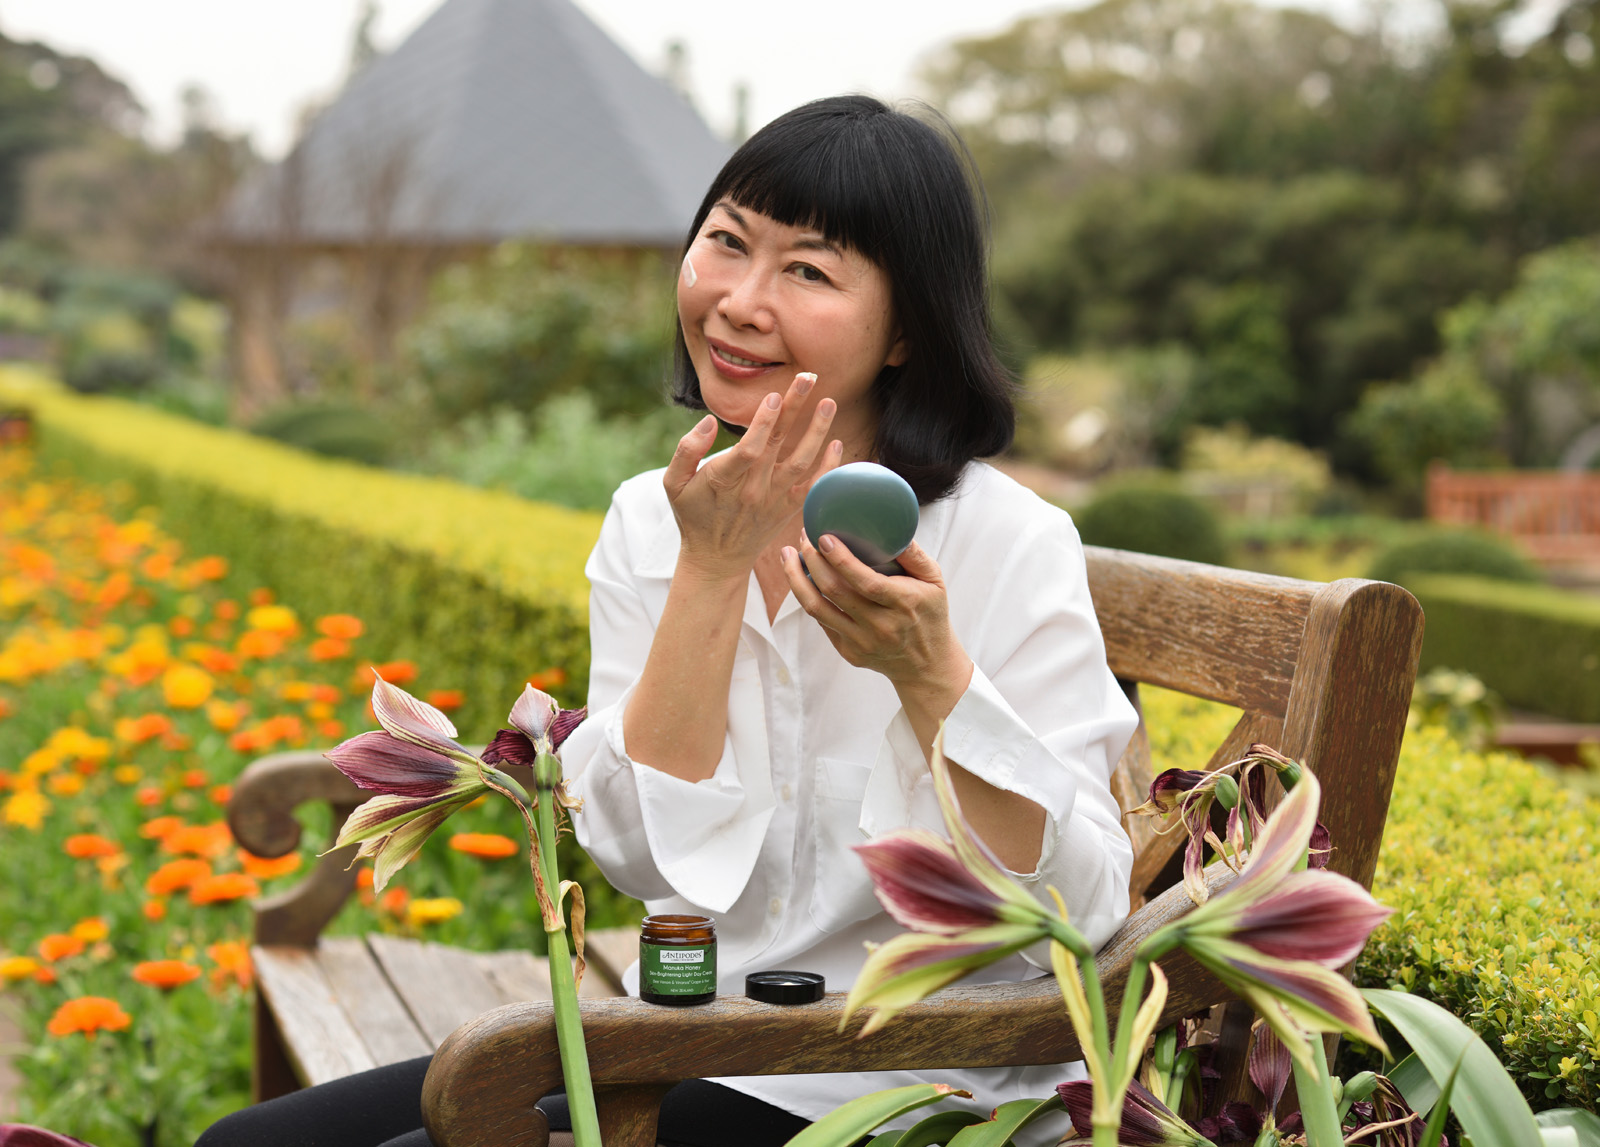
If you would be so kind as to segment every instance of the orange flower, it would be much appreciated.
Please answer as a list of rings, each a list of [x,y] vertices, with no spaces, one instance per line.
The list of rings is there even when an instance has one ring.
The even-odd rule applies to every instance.
[[[214,859],[225,854],[232,845],[232,835],[225,821],[218,821],[205,825],[184,825],[174,829],[161,838],[161,851],[178,854],[190,854]]]
[[[117,739],[130,744],[141,744],[154,738],[174,731],[171,720],[162,713],[148,713],[136,718],[121,718],[115,722],[115,732]]]
[[[131,973],[133,979],[140,983],[167,991],[192,981],[202,974],[201,968],[186,961],[175,959],[162,959],[142,962],[135,965]]]
[[[435,690],[428,693],[426,697],[427,702],[440,710],[448,712],[460,708],[464,701],[464,693],[459,690]]]
[[[154,818],[144,823],[139,830],[140,836],[146,839],[163,839],[172,832],[184,826],[183,820],[176,816],[169,815]]]
[[[196,560],[190,567],[190,575],[197,580],[213,581],[218,580],[226,576],[229,566],[227,559],[216,555],[207,555]]]
[[[233,793],[232,785],[226,784],[219,784],[212,787],[208,793],[209,798],[216,804],[225,805],[231,801]]]
[[[311,643],[309,651],[312,660],[319,662],[343,659],[350,654],[351,648],[348,642],[332,638],[320,638]]]
[[[170,861],[162,865],[146,879],[145,890],[152,896],[163,896],[191,886],[197,881],[211,877],[211,867],[206,861],[195,858],[185,857]]]
[[[214,689],[214,681],[210,674],[197,666],[179,663],[167,668],[162,677],[163,698],[170,707],[178,709],[197,709],[209,699]]]
[[[146,578],[153,581],[163,581],[170,577],[173,571],[174,565],[172,557],[169,553],[159,552],[148,555],[140,565],[140,572]]]
[[[565,684],[568,680],[568,676],[565,670],[559,667],[551,667],[535,673],[527,679],[527,683],[542,691]]]
[[[519,845],[513,840],[503,835],[490,833],[457,833],[450,838],[449,845],[453,850],[482,859],[501,859],[516,855],[519,851]]]
[[[239,666],[239,659],[235,655],[214,646],[206,646],[193,650],[195,657],[205,669],[214,674],[226,674],[236,672]]]
[[[208,905],[256,896],[259,892],[259,886],[255,879],[243,873],[222,873],[203,878],[195,882],[189,889],[189,900],[196,905]]]
[[[253,979],[253,966],[248,945],[241,941],[223,941],[208,946],[206,952],[217,966],[213,972],[213,982],[220,985],[231,978],[242,988],[249,988]]]
[[[163,796],[161,789],[151,786],[145,786],[137,790],[135,796],[136,803],[143,807],[152,807],[162,802]]]
[[[284,639],[279,633],[253,629],[245,632],[239,639],[236,646],[239,657],[260,660],[275,656],[283,650]]]
[[[315,703],[330,705],[337,704],[343,697],[341,690],[335,685],[324,683],[312,684],[310,697]]]
[[[240,848],[238,856],[245,873],[258,880],[274,879],[295,872],[301,865],[301,856],[295,852],[276,858],[260,858]]]
[[[181,783],[188,788],[196,788],[205,787],[210,781],[210,776],[203,769],[188,769],[182,774]]]
[[[39,967],[33,974],[33,978],[37,983],[45,985],[55,984],[58,980],[58,976],[54,968],[45,965]]]
[[[234,751],[242,753],[253,753],[263,746],[259,743],[258,729],[236,731],[229,739],[229,745]]]
[[[315,624],[316,630],[326,638],[348,641],[360,637],[364,632],[364,624],[359,618],[348,614],[334,614],[319,618]]]
[[[404,915],[411,899],[410,894],[406,889],[400,886],[392,886],[381,895],[379,905],[382,910],[398,917]]]
[[[187,637],[193,634],[195,627],[193,620],[185,616],[179,615],[171,618],[168,622],[168,631],[177,637]]]
[[[230,621],[237,619],[240,615],[241,609],[238,603],[230,599],[224,599],[217,602],[213,610],[216,617],[223,620]]]
[[[109,934],[109,926],[103,917],[93,916],[81,919],[70,929],[70,935],[87,943],[97,943],[107,938]]]
[[[257,587],[248,594],[249,603],[256,608],[272,604],[276,597],[270,588],[262,587]]]
[[[343,736],[345,728],[341,721],[331,718],[318,723],[317,730],[322,737],[332,740],[337,740]]]
[[[165,900],[154,899],[145,901],[141,909],[146,919],[152,922],[158,922],[164,919],[167,913],[167,906]]]
[[[206,706],[207,719],[214,729],[220,732],[230,732],[237,727],[244,714],[240,705],[212,699]]]
[[[42,959],[47,962],[53,963],[61,959],[79,955],[85,948],[85,941],[67,933],[48,934],[39,942],[38,950]]]
[[[418,668],[415,663],[408,660],[398,660],[359,668],[354,678],[355,686],[368,690],[373,684],[374,673],[391,684],[403,685],[414,681],[418,675]]]
[[[357,882],[357,888],[361,890],[371,890],[374,882],[373,870],[369,867],[364,866],[358,871]]]
[[[120,846],[115,842],[99,834],[86,833],[69,836],[64,845],[65,853],[75,859],[91,859],[115,855],[120,851]]]
[[[78,1033],[90,1036],[101,1030],[110,1031],[124,1030],[131,1025],[131,1018],[116,1001],[105,997],[85,996],[66,1001],[57,1010],[48,1023],[47,1029],[51,1035],[62,1036]]]
[[[0,698],[0,721],[9,718],[12,714],[13,710],[10,702],[3,698]]]

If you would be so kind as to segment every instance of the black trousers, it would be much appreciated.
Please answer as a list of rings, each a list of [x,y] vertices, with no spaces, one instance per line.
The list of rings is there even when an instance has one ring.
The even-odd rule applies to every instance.
[[[421,1123],[421,1088],[431,1057],[421,1057],[336,1080],[246,1108],[219,1121],[203,1133],[194,1147],[434,1147]],[[662,1100],[657,1139],[680,1147],[780,1147],[809,1124],[805,1119],[732,1089],[704,1080],[689,1080],[676,1086]],[[558,1093],[541,1100],[538,1106],[545,1113],[552,1130],[571,1130],[565,1095]]]

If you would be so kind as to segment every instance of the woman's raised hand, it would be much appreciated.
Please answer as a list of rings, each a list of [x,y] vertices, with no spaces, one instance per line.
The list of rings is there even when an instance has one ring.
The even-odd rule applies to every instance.
[[[680,561],[712,577],[747,577],[760,553],[780,537],[800,509],[813,481],[839,463],[843,445],[826,439],[837,408],[831,397],[818,402],[806,426],[798,426],[816,376],[798,373],[786,394],[771,393],[765,398],[739,444],[704,465],[700,465],[715,439],[716,419],[709,414],[681,440],[662,480],[681,534]]]

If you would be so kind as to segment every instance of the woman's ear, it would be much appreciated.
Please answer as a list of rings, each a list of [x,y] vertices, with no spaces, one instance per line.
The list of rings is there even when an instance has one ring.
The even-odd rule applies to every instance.
[[[897,367],[904,365],[909,358],[909,346],[904,336],[897,331],[895,339],[885,360],[885,365]]]

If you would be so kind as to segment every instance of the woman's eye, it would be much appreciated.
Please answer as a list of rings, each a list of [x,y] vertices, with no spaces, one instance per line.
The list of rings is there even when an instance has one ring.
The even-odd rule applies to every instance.
[[[735,250],[742,250],[742,244],[738,238],[730,233],[722,230],[715,230],[707,233],[706,238],[714,244]]]
[[[803,281],[815,283],[824,283],[828,281],[827,276],[813,266],[799,263],[796,267],[796,273]]]

